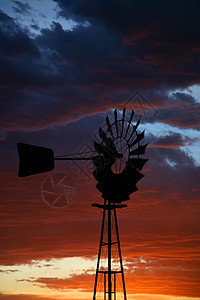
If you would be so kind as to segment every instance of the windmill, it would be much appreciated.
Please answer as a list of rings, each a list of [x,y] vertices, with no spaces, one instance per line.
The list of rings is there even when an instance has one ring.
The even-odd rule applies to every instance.
[[[95,156],[87,157],[68,157],[70,156],[55,157],[54,153],[51,149],[22,143],[17,143],[19,158],[19,167],[18,176],[22,177],[54,170],[54,160],[92,160],[95,167],[93,174],[97,182],[96,188],[101,192],[101,196],[104,200],[104,204],[94,203],[91,205],[102,210],[102,222],[97,263],[94,288],[93,300],[97,300],[97,291],[99,282],[101,276],[103,279],[103,289],[102,293],[105,300],[117,300],[117,276],[121,276],[122,287],[123,291],[123,299],[127,300],[126,293],[125,282],[117,218],[117,210],[128,206],[122,202],[129,200],[131,194],[137,191],[136,183],[145,175],[140,172],[147,160],[141,157],[145,152],[147,144],[142,145],[141,142],[144,137],[144,131],[138,134],[138,128],[140,120],[133,124],[134,111],[133,110],[127,119],[126,115],[126,108],[123,109],[122,113],[114,109],[114,118],[112,123],[107,115],[106,120],[105,129],[99,128],[99,134],[100,142],[94,141]],[[117,255],[119,262],[119,267],[117,270],[113,265],[112,248],[117,246]],[[103,249],[106,254],[106,266],[101,266],[102,255]]]

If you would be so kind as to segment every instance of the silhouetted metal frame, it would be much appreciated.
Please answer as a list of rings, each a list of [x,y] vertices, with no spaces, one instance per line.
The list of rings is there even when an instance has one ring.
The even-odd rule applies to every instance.
[[[113,201],[104,199],[104,205],[98,204],[92,204],[93,207],[97,207],[103,209],[102,223],[99,247],[94,290],[93,300],[96,300],[96,295],[98,280],[98,274],[103,272],[104,278],[104,300],[106,300],[106,296],[108,293],[108,300],[112,300],[112,296],[114,293],[114,300],[116,300],[116,273],[122,273],[122,280],[124,296],[124,300],[127,300],[126,295],[125,281],[119,235],[116,208],[126,207],[126,205],[120,204],[116,204],[116,199]],[[17,174],[21,177],[27,176],[53,170],[54,166],[54,161],[70,160],[77,161],[91,160],[95,161],[96,156],[88,157],[68,157],[72,155],[54,157],[52,149],[20,143],[18,143],[18,151],[22,168],[26,164],[30,163],[30,167],[34,167],[32,173],[27,169],[27,173],[20,172]],[[128,160],[130,156],[137,156],[137,159],[131,158],[129,162],[131,165],[139,170],[141,170],[144,164],[148,160],[140,159],[140,154],[144,154],[147,144],[143,145],[140,145],[140,140],[142,140],[144,136],[144,130],[142,133],[138,134],[136,129],[140,123],[139,119],[136,125],[132,125],[132,122],[134,111],[132,111],[125,134],[124,138],[128,147]],[[109,132],[113,141],[118,138],[122,138],[123,134],[125,118],[125,113],[126,109],[124,107],[123,112],[123,118],[118,121],[117,114],[117,110],[114,111],[115,121],[111,124],[107,115],[106,119],[107,129],[106,133],[99,127],[99,134],[102,140],[101,145],[94,141],[98,147],[103,149],[104,144],[108,140],[107,133]],[[112,258],[111,249],[113,244],[117,244],[120,263],[120,271],[112,271]],[[101,257],[102,246],[107,246],[108,267],[107,271],[100,271],[99,269]],[[112,209],[114,213],[114,224],[117,240],[116,242],[112,242]],[[107,243],[103,242],[104,230],[106,211],[107,211],[108,228],[107,229]],[[124,154],[117,152],[115,155],[115,159],[117,158],[122,159]],[[41,169],[36,169],[34,163],[43,163]],[[120,135],[119,132],[118,122],[122,122],[122,130]],[[115,138],[112,131],[112,126],[115,126],[117,135]],[[44,165],[43,159],[45,160],[44,155],[44,151],[47,155],[47,164]],[[130,127],[132,127],[132,131],[128,139],[126,139]],[[112,273],[114,276],[114,290],[112,290]],[[29,154],[22,151],[22,147],[26,147]],[[131,150],[132,147],[137,144],[138,148]],[[132,140],[134,132],[136,134],[136,138]],[[32,157],[36,153],[36,158]],[[122,199],[120,203],[125,200]],[[28,149],[33,152],[28,151]],[[25,155],[25,157],[21,156]]]

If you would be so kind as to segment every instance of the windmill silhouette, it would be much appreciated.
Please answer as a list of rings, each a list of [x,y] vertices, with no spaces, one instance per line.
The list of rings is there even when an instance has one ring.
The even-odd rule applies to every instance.
[[[92,206],[102,209],[102,222],[97,263],[94,288],[93,300],[97,299],[98,288],[102,279],[103,281],[103,288],[102,293],[104,300],[117,300],[117,289],[118,275],[121,279],[123,292],[123,299],[127,300],[123,265],[117,218],[117,210],[128,206],[122,202],[129,200],[131,194],[138,190],[136,184],[144,175],[140,172],[147,160],[141,157],[145,152],[147,144],[141,145],[141,142],[144,137],[144,131],[139,134],[137,130],[140,123],[140,119],[133,125],[134,110],[127,119],[126,114],[126,108],[123,108],[123,112],[119,113],[115,108],[114,113],[114,119],[112,123],[107,115],[106,120],[106,125],[104,131],[100,126],[99,131],[100,142],[94,141],[95,156],[87,157],[70,157],[67,155],[60,157],[55,157],[54,153],[51,149],[22,143],[17,143],[19,158],[19,167],[18,176],[22,177],[54,170],[54,160],[92,160],[95,167],[93,174],[97,182],[96,188],[101,192],[101,196],[104,200],[104,204],[93,203]],[[117,247],[117,258],[119,262],[119,268],[115,267],[116,256],[113,258],[113,248]],[[105,265],[101,264],[102,260],[106,261]]]

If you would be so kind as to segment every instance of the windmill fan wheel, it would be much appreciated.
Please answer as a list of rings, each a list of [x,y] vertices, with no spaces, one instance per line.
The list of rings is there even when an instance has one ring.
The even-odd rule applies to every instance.
[[[119,117],[119,113],[116,109],[114,112],[114,121],[111,123],[108,116],[106,118],[106,123],[104,131],[100,126],[99,131],[100,143],[94,141],[94,146],[95,150],[98,154],[93,160],[96,170],[92,173],[98,182],[96,186],[101,193],[103,198],[113,203],[120,203],[123,201],[130,199],[129,195],[138,190],[137,189],[136,184],[144,175],[140,172],[147,160],[141,157],[145,152],[147,144],[141,145],[141,142],[144,137],[144,132],[138,133],[137,129],[140,123],[139,119],[136,124],[133,124],[134,111],[132,111],[130,116],[127,121],[126,114],[126,110],[125,107]]]

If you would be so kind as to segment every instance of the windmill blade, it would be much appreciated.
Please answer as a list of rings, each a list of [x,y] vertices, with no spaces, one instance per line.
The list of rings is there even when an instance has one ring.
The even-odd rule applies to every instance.
[[[123,111],[122,124],[121,136],[122,138],[123,133],[124,123],[125,119],[125,115],[126,109],[124,106]]]
[[[133,128],[131,133],[127,141],[127,145],[132,138],[134,134],[135,132],[136,134],[136,130]]]
[[[138,148],[130,152],[130,155],[135,155],[144,154],[147,146],[148,144],[147,142],[147,144],[139,146]]]
[[[105,133],[102,129],[103,128],[99,127],[99,135],[101,139],[102,139],[105,143],[108,139]]]
[[[104,154],[105,152],[105,151],[104,147],[100,144],[98,142],[94,141],[94,147],[97,153],[99,153]]]
[[[139,119],[136,124],[137,125],[133,126],[133,130],[127,141],[127,143],[130,141],[133,135],[136,131],[136,130],[140,123],[140,119]]]
[[[114,137],[111,126],[110,121],[107,115],[106,117],[106,122],[108,129],[108,130],[110,133],[113,139],[114,139]]]
[[[128,160],[128,164],[129,164],[133,167],[134,167],[139,170],[141,171],[144,165],[148,160],[149,159],[145,159],[139,158],[140,159],[136,158],[132,158]]]
[[[117,151],[113,142],[111,138],[109,138],[108,141],[108,143],[106,143],[106,146],[104,146],[99,143],[95,141],[94,142],[94,147],[97,153],[105,155],[103,156],[110,159],[111,159],[115,158],[117,154]]]
[[[128,124],[129,122],[125,135],[125,139],[127,135],[129,130],[130,125],[132,121],[134,115],[134,111],[132,110],[131,116],[129,121]]]
[[[117,135],[118,137],[118,130],[117,117],[117,109],[115,109],[114,112],[115,119],[115,123]]]
[[[117,150],[113,141],[111,138],[107,138],[106,143],[106,148],[109,149],[110,152],[114,154],[118,153],[117,152]]]
[[[142,133],[138,134],[136,139],[129,145],[129,148],[132,148],[133,144],[134,145],[144,138],[144,130]]]
[[[95,156],[92,161],[93,161],[94,166],[98,169],[103,169],[104,164],[105,160],[104,160],[103,156],[98,156],[100,155],[96,156]],[[94,172],[93,173],[94,175]]]
[[[142,178],[145,176],[137,170],[138,169],[132,167],[131,165],[127,165],[127,166],[124,173],[126,174],[127,180],[128,183],[135,184]]]
[[[145,176],[144,175],[138,171],[136,169],[136,172],[134,176],[134,180],[136,184],[140,179],[141,179]]]
[[[130,184],[132,185],[127,186],[126,190],[129,195],[139,190],[138,189],[135,185]]]
[[[136,124],[136,125],[132,127],[136,130],[140,123],[140,119],[139,119]]]

